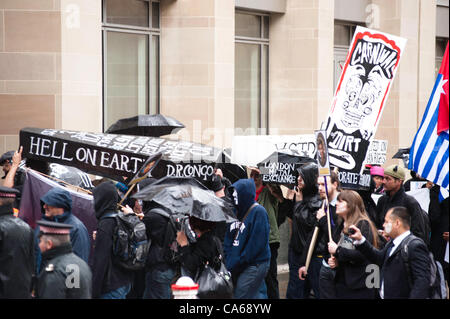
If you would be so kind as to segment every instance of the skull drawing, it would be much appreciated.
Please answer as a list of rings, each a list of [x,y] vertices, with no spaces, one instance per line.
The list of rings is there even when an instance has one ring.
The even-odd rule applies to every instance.
[[[359,65],[356,68],[356,74],[352,75],[347,83],[345,90],[347,96],[343,104],[344,114],[341,120],[343,125],[349,128],[361,128],[361,121],[372,113],[374,104],[380,95],[381,93],[381,85],[380,83],[382,75],[381,69],[377,66],[372,68],[366,76],[366,70],[363,66]]]

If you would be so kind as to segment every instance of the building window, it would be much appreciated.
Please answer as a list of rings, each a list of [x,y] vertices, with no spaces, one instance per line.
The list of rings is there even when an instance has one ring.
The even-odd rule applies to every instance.
[[[350,45],[353,38],[354,33],[358,24],[354,23],[335,21],[334,28],[334,90],[335,90],[342,72],[342,68],[344,67]]]
[[[157,114],[159,110],[159,52],[160,24],[159,1],[145,0],[103,0],[103,91],[103,126],[104,130],[119,119],[134,116],[140,114]]]
[[[447,38],[436,38],[435,57],[435,77],[437,77],[442,62],[446,47],[447,43],[450,40]]]
[[[269,45],[269,15],[249,13],[245,12],[236,12],[235,17],[235,114],[235,128],[243,130],[237,130],[235,134],[242,134],[246,131],[251,134],[267,134],[268,126],[268,77]],[[246,130],[251,129],[251,132]]]

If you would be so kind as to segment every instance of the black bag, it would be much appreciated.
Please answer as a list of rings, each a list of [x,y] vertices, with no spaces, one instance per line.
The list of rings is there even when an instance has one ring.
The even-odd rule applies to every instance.
[[[429,251],[430,265],[430,299],[446,299],[445,280],[443,274],[442,267],[438,261],[435,261],[433,254]],[[408,236],[401,244],[401,256],[406,268],[409,286],[412,287],[413,283],[409,262],[408,247],[409,243],[414,240],[419,240],[423,242],[423,240],[417,237],[413,236]]]
[[[215,261],[211,264],[206,264],[197,276],[195,281],[199,286],[197,295],[199,299],[231,299],[233,296],[233,285],[232,281],[231,274],[226,268],[222,260],[222,255],[220,254],[218,248],[218,256]],[[216,249],[218,247],[217,239],[213,237],[216,244]]]
[[[114,218],[116,221],[116,225],[113,236],[113,253],[114,257],[113,260],[115,264],[126,270],[139,270],[144,268],[150,245],[150,241],[147,237],[145,224],[134,214],[125,214],[122,212],[104,215],[105,218]]]

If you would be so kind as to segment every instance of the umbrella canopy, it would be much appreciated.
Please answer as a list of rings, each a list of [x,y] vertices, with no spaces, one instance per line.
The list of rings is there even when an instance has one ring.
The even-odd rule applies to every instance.
[[[280,184],[289,185],[297,185],[297,174],[296,169],[302,165],[310,162],[316,163],[316,160],[306,156],[294,155],[286,153],[280,152],[273,152],[270,156],[260,163],[258,165],[263,182],[268,183]]]
[[[405,167],[408,167],[409,159],[410,148],[399,148],[397,152],[392,158],[402,159]]]
[[[158,137],[164,135],[173,134],[185,127],[182,123],[171,117],[157,114],[155,115],[140,115],[128,118],[121,119],[114,123],[107,129],[106,133],[143,136],[151,136]]]
[[[216,165],[216,167],[221,169],[223,173],[224,177],[228,178],[231,182],[232,183],[233,183],[240,179],[244,179],[248,178],[247,174],[246,167],[241,165],[231,163],[231,156],[232,152],[231,148],[228,148],[223,150],[220,157],[221,161],[220,163]]]
[[[215,196],[214,192],[195,185],[198,182],[193,179],[189,183],[186,178],[185,184],[175,184],[175,180],[164,183],[160,181],[147,186],[131,197],[146,201],[152,201],[164,207],[174,215],[186,215],[193,216],[202,220],[214,222],[231,222],[236,220],[230,207],[221,199]]]

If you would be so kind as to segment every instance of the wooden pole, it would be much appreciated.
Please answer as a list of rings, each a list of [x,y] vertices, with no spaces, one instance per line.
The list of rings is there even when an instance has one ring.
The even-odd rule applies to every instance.
[[[309,247],[307,257],[305,267],[307,273],[311,260],[313,251],[314,251],[315,244],[317,240],[319,229],[319,228],[317,225],[314,230],[313,236]]]

